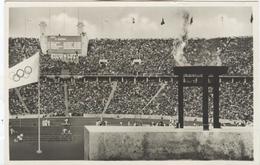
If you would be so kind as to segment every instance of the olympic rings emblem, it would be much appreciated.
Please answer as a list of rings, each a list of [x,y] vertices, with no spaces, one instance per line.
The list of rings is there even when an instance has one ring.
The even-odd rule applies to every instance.
[[[27,78],[25,79],[29,78],[29,77],[32,72],[32,68],[29,66],[25,66],[24,69],[17,69],[16,71],[12,76],[13,81],[17,82],[20,81],[21,78]]]

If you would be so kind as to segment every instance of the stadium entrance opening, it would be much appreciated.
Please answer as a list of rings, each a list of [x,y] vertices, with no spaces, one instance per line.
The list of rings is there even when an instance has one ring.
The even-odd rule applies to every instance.
[[[202,107],[203,115],[203,130],[209,130],[208,113],[208,96],[209,98],[208,89],[209,87],[213,87],[213,124],[214,122],[213,127],[216,128],[220,128],[221,126],[219,120],[219,85],[220,87],[219,79],[219,75],[227,73],[228,67],[222,66],[182,66],[180,67],[174,67],[174,73],[179,76],[178,77],[178,128],[182,128],[184,127],[183,122],[184,124],[184,117],[183,106],[184,108],[183,99],[183,87],[188,86],[199,86],[203,88],[203,97],[202,101],[203,101]],[[197,82],[184,82],[184,75],[200,75],[200,76]]]

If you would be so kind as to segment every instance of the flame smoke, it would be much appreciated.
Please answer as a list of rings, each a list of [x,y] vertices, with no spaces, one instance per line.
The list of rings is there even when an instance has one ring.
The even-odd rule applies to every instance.
[[[182,34],[180,40],[181,41],[173,41],[173,49],[172,53],[176,62],[176,65],[179,66],[190,66],[190,65],[184,55],[184,49],[187,43],[188,39],[188,31],[190,15],[188,12],[183,12],[182,18],[183,18]]]
[[[182,16],[183,20],[183,29],[182,27],[183,34],[181,40],[182,38],[182,42],[187,42],[188,38],[188,30],[189,24],[190,14],[188,12],[184,12]]]
[[[215,66],[221,66],[222,64],[222,62],[220,56],[221,50],[217,50],[216,52],[212,53],[212,58],[213,58],[211,63],[208,65]]]

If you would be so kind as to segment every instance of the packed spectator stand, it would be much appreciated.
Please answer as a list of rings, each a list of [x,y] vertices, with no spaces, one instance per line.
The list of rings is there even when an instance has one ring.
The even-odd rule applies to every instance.
[[[100,74],[125,75],[140,75],[147,74],[168,75],[172,74],[173,67],[176,63],[172,54],[173,46],[173,42],[178,39],[121,39],[96,39],[89,41],[88,53],[87,57],[80,57],[79,63],[68,63],[51,59],[50,55],[43,55],[41,59],[41,73],[44,75],[50,75],[61,74],[63,70],[68,70],[71,75],[95,75]],[[253,72],[253,41],[252,37],[240,37],[238,38],[228,38],[206,39],[190,39],[187,45],[184,49],[184,55],[188,61],[189,64],[194,65],[206,66],[210,64],[210,62],[215,60],[213,55],[218,53],[222,62],[222,65],[230,67],[228,75],[239,75],[252,76]],[[133,59],[142,59],[142,64],[133,64]],[[100,64],[99,59],[108,59],[108,64]]]
[[[98,114],[102,113],[112,88],[112,82],[107,79],[102,80],[88,79],[88,75],[121,75],[140,76],[155,75],[159,77],[165,75],[174,76],[172,71],[176,63],[172,54],[173,45],[173,41],[178,39],[94,39],[89,41],[88,56],[79,58],[79,63],[68,63],[51,59],[50,54],[41,54],[40,62],[41,74],[41,113],[47,114],[51,113],[57,116],[61,116],[65,115],[65,90],[64,85],[67,84],[69,112],[74,116],[81,115],[85,113]],[[235,38],[195,39],[189,39],[188,43],[184,49],[184,54],[190,65],[200,65],[205,66],[210,64],[210,62],[215,60],[213,54],[219,53],[220,58],[223,66],[229,66],[229,72],[221,82],[220,91],[220,115],[222,119],[241,120],[253,121],[253,79],[245,80],[253,75],[253,37],[237,37]],[[113,98],[110,103],[106,112],[110,114],[136,114],[159,115],[176,115],[177,111],[177,83],[175,80],[171,81],[144,80],[136,81],[125,79],[123,81],[119,81]],[[37,114],[37,83],[35,83],[15,89],[9,89],[9,107],[11,115],[27,113],[32,114]],[[9,38],[9,68],[34,54],[35,52],[40,51],[39,40],[34,38]],[[202,89],[197,87],[188,87],[184,89],[184,108],[185,116],[196,117],[201,117],[202,97]],[[163,84],[167,84],[154,100],[146,107],[147,104],[160,88]],[[65,71],[74,78],[64,79],[60,77]],[[17,96],[17,89],[29,111],[28,112]],[[133,59],[142,59],[142,64],[133,64]],[[108,59],[108,64],[102,64],[99,63],[99,59]],[[210,98],[210,114],[212,116],[212,98]],[[235,80],[231,76],[242,77]]]
[[[19,63],[35,54],[40,48],[40,44],[38,39],[36,38],[9,38],[9,68]]]

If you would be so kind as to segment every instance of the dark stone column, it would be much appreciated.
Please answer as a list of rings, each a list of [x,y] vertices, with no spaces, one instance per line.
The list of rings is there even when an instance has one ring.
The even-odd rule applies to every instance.
[[[183,124],[184,126],[183,121],[184,117],[183,116],[183,76],[182,74],[178,76],[178,125],[179,123],[178,128],[183,128]]]
[[[220,87],[219,81],[219,77],[218,75],[214,75],[214,80],[213,95],[213,104],[214,110],[213,114],[214,128],[220,128],[221,126],[219,120],[219,85]]]
[[[203,75],[203,106],[202,104],[203,108],[202,106],[203,112],[203,130],[209,130],[208,117],[208,75]]]

